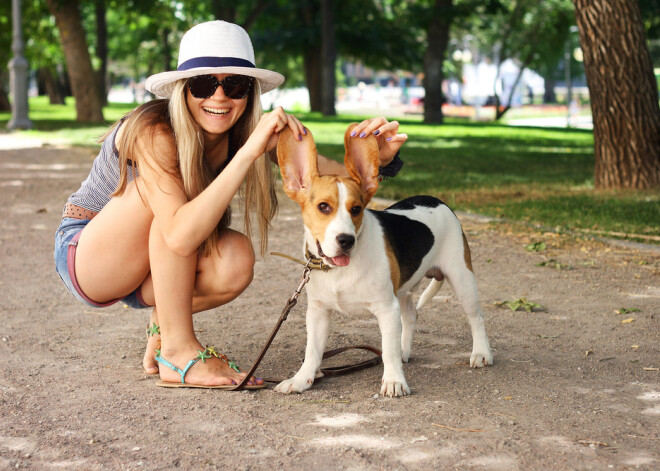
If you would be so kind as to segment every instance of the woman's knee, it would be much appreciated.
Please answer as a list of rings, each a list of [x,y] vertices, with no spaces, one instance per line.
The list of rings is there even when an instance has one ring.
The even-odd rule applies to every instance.
[[[254,274],[255,254],[249,239],[241,233],[231,230],[225,230],[221,236],[218,245],[218,251],[200,259],[197,284],[199,289],[207,294],[221,294],[233,299],[244,291],[252,281]]]

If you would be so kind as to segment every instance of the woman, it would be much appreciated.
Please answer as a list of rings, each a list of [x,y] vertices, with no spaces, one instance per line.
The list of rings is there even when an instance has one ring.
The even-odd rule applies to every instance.
[[[181,39],[178,70],[160,73],[147,78],[146,89],[166,99],[153,100],[135,109],[112,127],[105,137],[102,148],[81,188],[69,197],[56,236],[55,259],[58,273],[74,297],[91,306],[102,307],[121,301],[135,308],[153,307],[148,329],[148,339],[143,365],[148,374],[160,373],[161,385],[220,387],[239,383],[244,375],[216,349],[203,347],[194,334],[192,314],[226,304],[242,293],[252,281],[255,257],[252,245],[252,216],[256,217],[262,253],[266,250],[269,223],[277,209],[271,159],[267,156],[276,146],[279,132],[288,126],[303,140],[305,129],[299,121],[279,108],[263,115],[259,96],[284,82],[281,74],[256,67],[250,38],[240,26],[214,20],[191,28]],[[372,132],[380,137],[382,165],[388,165],[407,136],[398,133],[398,123],[379,118],[362,122],[357,129],[362,137]],[[246,236],[229,228],[230,201],[239,190],[243,198]],[[342,165],[322,157],[319,164],[321,173],[346,173]],[[251,378],[252,387],[262,387],[262,380]]]

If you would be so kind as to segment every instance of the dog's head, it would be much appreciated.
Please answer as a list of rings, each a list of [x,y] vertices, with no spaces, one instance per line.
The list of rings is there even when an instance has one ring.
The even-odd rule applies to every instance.
[[[297,141],[289,127],[282,131],[279,138],[277,149],[278,160],[286,194],[300,205],[306,232],[308,249],[331,265],[344,266],[349,265],[351,252],[355,245],[361,228],[366,206],[378,188],[378,176],[379,154],[376,138],[372,136],[364,138],[350,136],[351,131],[356,124],[351,124],[345,134],[345,147],[346,151],[344,163],[351,177],[331,175],[320,176],[318,172],[316,146],[309,130],[301,141]]]

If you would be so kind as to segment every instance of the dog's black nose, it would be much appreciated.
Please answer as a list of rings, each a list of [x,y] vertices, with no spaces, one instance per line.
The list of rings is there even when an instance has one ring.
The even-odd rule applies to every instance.
[[[352,248],[355,242],[355,238],[353,235],[347,234],[339,234],[336,238],[337,242],[343,251],[344,250],[348,250]]]

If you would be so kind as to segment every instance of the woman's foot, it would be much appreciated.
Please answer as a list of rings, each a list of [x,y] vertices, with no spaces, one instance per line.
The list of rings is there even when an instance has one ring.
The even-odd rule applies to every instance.
[[[206,348],[198,344],[198,345],[177,350],[170,350],[162,349],[161,357],[183,371],[191,359],[199,359],[187,372],[184,379],[186,383],[205,386],[238,385],[246,375],[233,369],[235,365],[220,354],[216,354],[212,347]],[[159,371],[161,380],[165,382],[181,383],[181,374],[167,367],[161,367]],[[251,378],[248,385],[263,385],[263,380]]]
[[[156,350],[159,349],[161,338],[159,326],[154,322],[153,317],[146,329],[147,337],[147,343],[145,353],[143,359],[143,366],[145,373],[151,375],[158,374],[159,370],[157,361],[155,360]]]

